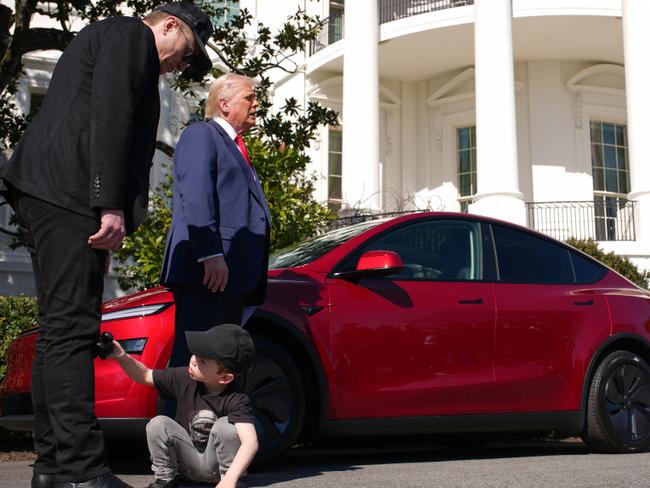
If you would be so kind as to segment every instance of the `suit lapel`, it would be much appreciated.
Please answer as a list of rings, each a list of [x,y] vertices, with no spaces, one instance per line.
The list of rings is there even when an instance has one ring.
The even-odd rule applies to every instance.
[[[267,216],[267,218],[270,222],[270,210],[266,201],[263,191],[259,182],[259,178],[253,166],[248,164],[241,152],[234,141],[224,129],[214,120],[210,120],[209,122],[224,139],[226,142],[226,146],[235,159],[237,160],[242,171],[254,196],[263,208]]]

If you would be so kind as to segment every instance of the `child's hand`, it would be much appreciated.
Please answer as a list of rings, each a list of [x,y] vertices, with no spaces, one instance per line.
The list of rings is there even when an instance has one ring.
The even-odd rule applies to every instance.
[[[113,347],[111,352],[107,357],[111,358],[118,359],[125,356],[126,354],[119,342],[114,340],[113,343]]]
[[[216,486],[216,488],[236,488],[236,481],[232,481],[222,478]]]

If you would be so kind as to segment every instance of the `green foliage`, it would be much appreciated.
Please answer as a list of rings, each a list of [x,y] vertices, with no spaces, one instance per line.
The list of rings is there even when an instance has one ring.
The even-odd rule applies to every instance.
[[[131,236],[124,239],[121,249],[114,254],[114,258],[120,265],[115,266],[115,271],[118,275],[118,283],[122,290],[151,288],[158,285],[167,233],[171,222],[171,212],[170,208],[172,192],[172,176],[169,172],[165,179],[152,193],[147,217],[135,233]]]
[[[251,159],[255,165],[272,214],[271,249],[275,250],[314,235],[325,227],[334,217],[333,213],[326,207],[314,201],[312,197],[316,176],[306,176],[305,169],[310,159],[295,148],[287,146],[279,146],[255,137],[249,137],[246,142]]]
[[[18,114],[15,102],[15,94],[5,91],[0,97],[0,149],[14,146],[19,140],[27,126],[29,117]]]
[[[20,296],[0,296],[0,337],[2,337],[0,344],[0,382],[4,377],[7,365],[6,361],[7,352],[9,345],[13,339],[23,332],[34,327],[38,319],[38,307],[35,299],[22,295]]]
[[[620,256],[612,252],[606,253],[598,247],[598,244],[593,239],[583,240],[579,240],[571,238],[566,241],[566,243],[588,254],[614,270],[642,288],[649,288],[650,280],[650,272],[641,271],[626,257]]]

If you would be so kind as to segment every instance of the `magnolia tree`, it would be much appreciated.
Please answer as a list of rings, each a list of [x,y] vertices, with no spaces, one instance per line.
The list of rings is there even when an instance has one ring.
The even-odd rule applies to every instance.
[[[218,63],[224,70],[260,79],[258,125],[247,137],[250,157],[257,170],[272,213],[272,249],[282,247],[318,232],[334,216],[328,209],[312,199],[316,177],[305,174],[309,160],[305,152],[320,125],[337,125],[337,113],[314,102],[301,107],[295,98],[286,99],[279,110],[273,110],[269,96],[270,76],[275,70],[294,72],[298,66],[292,61],[321,30],[324,23],[317,17],[308,16],[300,7],[275,33],[258,21],[253,28],[253,18],[245,8],[232,17],[226,8],[212,8],[213,1],[198,2],[211,18],[222,19],[216,27],[209,46],[216,52]],[[8,6],[0,5],[0,140],[5,147],[11,147],[18,141],[28,122],[27,118],[18,113],[14,102],[17,82],[22,71],[23,54],[42,49],[64,49],[76,33],[71,30],[72,20],[77,19],[91,22],[128,11],[141,17],[163,1],[115,1],[109,0],[42,3],[35,0],[17,0],[13,12]],[[123,289],[152,287],[157,284],[165,238],[170,221],[170,198],[171,181],[169,177],[152,192],[149,216],[135,234],[125,240],[123,247],[115,256],[120,285]],[[205,84],[207,79],[188,69],[174,80],[174,88],[194,99],[197,88]],[[37,28],[30,26],[35,13],[48,16],[56,22],[57,28]],[[171,157],[174,149],[159,141],[156,147]],[[223,72],[216,68],[211,74],[217,76]]]

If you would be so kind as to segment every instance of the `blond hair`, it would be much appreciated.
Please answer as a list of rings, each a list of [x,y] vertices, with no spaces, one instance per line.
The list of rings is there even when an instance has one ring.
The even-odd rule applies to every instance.
[[[228,73],[221,76],[214,81],[210,87],[208,97],[205,106],[205,117],[212,118],[222,115],[219,102],[222,100],[229,101],[235,94],[241,84],[246,84],[254,88],[259,87],[259,82],[253,78],[233,73]]]

